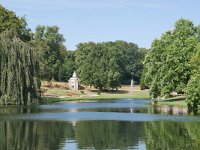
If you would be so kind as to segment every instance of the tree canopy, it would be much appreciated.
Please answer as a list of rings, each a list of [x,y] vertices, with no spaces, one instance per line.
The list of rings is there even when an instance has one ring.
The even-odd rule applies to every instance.
[[[150,51],[145,58],[143,76],[143,80],[150,88],[150,94],[152,98],[163,97],[169,97],[172,92],[185,93],[191,85],[191,81],[193,83],[195,82],[190,80],[195,80],[197,79],[192,77],[192,72],[197,69],[193,66],[192,68],[191,62],[192,56],[196,54],[196,46],[199,41],[198,28],[190,21],[185,19],[181,19],[176,22],[175,27],[173,30],[168,31],[162,35],[160,39],[155,39],[152,44]],[[186,93],[191,93],[190,90]],[[192,100],[186,100],[189,101],[194,101]],[[188,82],[190,83],[188,86]]]
[[[186,102],[188,103],[188,107],[191,109],[196,110],[198,109],[198,105],[200,104],[200,58],[199,60],[200,56],[200,43],[198,43],[196,47],[196,54],[195,52],[191,59],[189,63],[192,69],[191,75],[191,79],[190,79],[186,89],[186,93],[187,97],[186,98]]]
[[[38,52],[38,54],[40,58],[41,78],[46,80],[50,80],[53,79],[59,81],[61,81],[61,76],[60,69],[62,69],[64,61],[65,61],[67,54],[66,48],[65,47],[63,43],[65,40],[62,34],[59,33],[59,27],[55,26],[45,26],[39,25],[39,27],[38,25],[34,34],[34,40],[33,44],[36,48]]]
[[[143,54],[139,50],[137,45],[132,43],[128,43],[124,41],[118,41],[114,42],[110,42],[96,43],[92,42],[86,43],[80,43],[77,47],[76,56],[75,60],[78,73],[81,80],[84,84],[89,85],[93,85],[98,88],[111,89],[119,87],[123,83],[127,82],[127,80],[130,85],[130,81],[133,77],[135,80],[139,80],[142,70],[142,63],[141,59],[143,58]]]
[[[26,43],[25,43],[15,36],[12,36],[15,34],[11,31],[6,31],[0,34],[0,40],[0,93],[0,104],[6,104],[27,105],[32,103],[36,103],[39,96],[40,83],[39,76],[39,66],[35,50]]]
[[[31,39],[31,30],[27,28],[27,24],[25,18],[23,17],[17,17],[14,12],[10,11],[5,8],[0,4],[0,33],[1,33],[6,30],[16,30],[18,34],[20,39],[24,41],[30,41]]]

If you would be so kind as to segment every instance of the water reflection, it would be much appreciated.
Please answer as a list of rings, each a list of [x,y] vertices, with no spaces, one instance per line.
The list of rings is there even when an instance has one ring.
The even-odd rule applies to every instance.
[[[47,150],[68,149],[72,150],[75,149],[145,149],[153,150],[166,149],[198,149],[200,145],[200,136],[199,127],[200,123],[188,122],[183,123],[179,122],[132,122],[110,121],[79,121],[74,124],[71,122],[41,121],[27,121],[23,122],[19,121],[13,122],[0,122],[0,141],[1,139],[0,149],[5,150],[10,150],[14,149],[25,150],[29,149],[30,150],[42,150],[49,149]]]
[[[123,100],[119,100],[99,101],[77,102],[65,102],[57,103],[49,105],[39,105],[26,107],[20,106],[22,107],[10,106],[0,106],[0,115],[4,115],[9,114],[9,115],[14,114],[30,114],[49,113],[70,112],[110,112],[131,113],[138,113],[159,114],[166,114],[181,115],[185,115],[189,114],[187,108],[176,107],[172,106],[167,106],[151,105],[149,100],[139,100],[125,99]]]
[[[78,102],[78,103],[65,102],[48,105],[43,105],[27,107],[20,107],[12,106],[0,107],[0,149],[5,150],[36,150],[44,150],[71,149],[69,150],[78,149],[150,149],[154,150],[167,149],[198,149],[200,146],[200,116],[193,116],[187,113],[187,109],[183,108],[168,106],[162,106],[150,105],[149,100],[142,100],[123,99],[119,100]]]
[[[68,137],[73,137],[74,135],[71,124],[67,124],[62,122],[51,122],[35,121],[31,122],[25,121],[17,121],[15,122],[0,122],[0,142],[1,140],[0,149],[3,150],[41,150],[46,150],[44,149],[53,150],[60,149],[61,147],[60,143],[63,143],[67,138]]]
[[[92,148],[90,147],[97,149],[126,149],[129,147],[137,147],[138,143],[141,139],[144,131],[142,123],[121,122],[109,121],[94,121],[92,122],[78,122],[76,126],[76,130],[75,134],[78,145],[78,148]]]
[[[157,105],[153,106],[151,107],[153,107],[152,112],[152,113],[161,114],[167,114],[180,115],[184,115],[188,114],[188,109],[183,107],[171,106],[166,105],[162,106],[163,105],[159,106],[155,106]]]
[[[147,149],[152,149],[156,150],[165,149],[169,150],[173,149],[180,150],[178,149],[185,150],[198,150],[200,146],[200,142],[199,138],[200,138],[199,126],[200,124],[198,123],[191,123],[187,122],[183,123],[175,122],[149,122],[144,124],[145,134],[146,139],[145,140],[146,145]]]

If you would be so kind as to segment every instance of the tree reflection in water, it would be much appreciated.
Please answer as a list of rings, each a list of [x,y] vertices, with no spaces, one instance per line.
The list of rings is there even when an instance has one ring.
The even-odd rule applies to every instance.
[[[61,149],[70,142],[73,142],[77,149],[85,149],[89,148],[102,149],[126,149],[130,148],[143,149],[145,144],[146,149],[198,149],[200,146],[200,136],[199,127],[200,123],[194,122],[167,122],[163,121],[147,122],[132,122],[110,121],[79,121],[73,124],[72,122],[50,121],[1,121],[0,124],[0,149],[5,150],[16,149],[23,150],[35,150],[33,149],[41,150],[46,150],[44,149],[52,150]]]

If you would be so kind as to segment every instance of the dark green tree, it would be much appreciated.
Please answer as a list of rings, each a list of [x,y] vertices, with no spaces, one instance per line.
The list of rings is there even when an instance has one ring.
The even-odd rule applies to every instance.
[[[0,4],[0,33],[1,33],[6,30],[10,30],[11,29],[17,31],[17,33],[20,39],[24,41],[30,41],[32,36],[31,30],[27,28],[27,26],[26,19],[23,17],[17,17],[15,13],[5,8]]]
[[[58,76],[59,81],[68,81],[69,79],[72,75],[75,70],[76,70],[75,65],[75,51],[67,51],[66,56],[64,60],[61,64],[59,69]]]
[[[22,41],[14,35],[16,35],[14,31],[4,31],[0,36],[0,91],[0,104],[6,104],[27,105],[32,103],[36,103],[39,96],[40,85],[39,74],[39,66],[37,58],[35,49],[34,49],[27,44]]]
[[[191,68],[188,64],[191,58],[194,53],[197,42],[197,29],[190,20],[181,19],[176,22],[174,30],[166,32],[160,39],[156,39],[152,44],[150,52],[147,55],[145,59],[144,77],[144,81],[150,88],[150,93],[153,98],[156,98],[160,96],[169,96],[171,92],[184,93],[191,74]]]
[[[196,54],[195,52],[192,58],[191,57],[190,63],[189,63],[192,69],[191,75],[192,74],[186,89],[186,101],[190,110],[197,110],[199,108],[200,100],[200,58],[199,60],[200,56],[200,44],[199,42],[196,48]]]
[[[54,80],[60,81],[61,79],[61,77],[59,75],[59,71],[67,55],[66,49],[63,43],[65,40],[62,34],[59,33],[59,28],[56,26],[39,26],[41,25],[37,26],[34,36],[34,40],[33,44],[36,48],[38,50],[38,54],[40,58],[41,78],[47,80],[56,79]]]
[[[133,77],[135,80],[139,80],[142,70],[143,66],[141,61],[144,57],[144,53],[140,52],[137,45],[132,43],[128,43],[124,41],[118,41],[114,42],[110,42],[96,43],[91,42],[87,43],[82,43],[78,45],[76,55],[76,63],[79,76],[82,82],[88,85],[93,85],[98,88],[102,89],[113,89],[118,87],[122,84],[126,83],[130,84],[130,81]]]
[[[77,47],[75,61],[77,69],[78,74],[81,80],[81,82],[87,85],[91,85],[96,83],[95,82],[94,77],[95,77],[97,82],[98,82],[97,80],[99,80],[94,73],[95,73],[96,65],[94,59],[97,57],[94,55],[97,55],[96,50],[97,52],[97,44],[92,42],[88,42],[90,43],[80,43]],[[97,54],[100,56],[101,56],[101,53]]]
[[[76,60],[77,70],[81,81],[87,85],[93,85],[98,88],[100,89],[105,88],[111,88],[117,85],[113,85],[115,84],[113,83],[118,84],[119,76],[118,67],[116,63],[115,55],[111,49],[105,44],[107,43],[96,43],[98,44],[91,42],[87,43],[82,43],[78,45],[78,48],[76,54]]]
[[[141,52],[137,45],[133,43],[129,43],[124,41],[117,41],[114,43],[115,47],[115,51],[116,51],[118,55],[117,59],[118,58],[117,62],[120,67],[121,75],[121,83],[124,84],[130,84],[130,80],[133,79],[138,82],[140,81],[140,77],[142,73],[143,67],[142,60],[143,62],[145,53],[142,49]]]

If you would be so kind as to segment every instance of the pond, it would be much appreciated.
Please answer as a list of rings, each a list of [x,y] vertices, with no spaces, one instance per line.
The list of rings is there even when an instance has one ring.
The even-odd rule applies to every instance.
[[[25,107],[8,106],[0,107],[0,149],[5,150],[57,150],[90,149],[137,149],[142,150],[146,149],[153,150],[167,149],[180,150],[178,149],[188,150],[199,149],[200,145],[200,117],[187,114],[187,109],[183,108],[164,106],[159,106],[151,105],[150,100],[140,99],[120,99],[116,100],[107,100],[76,102],[63,102],[46,105],[40,105]]]

